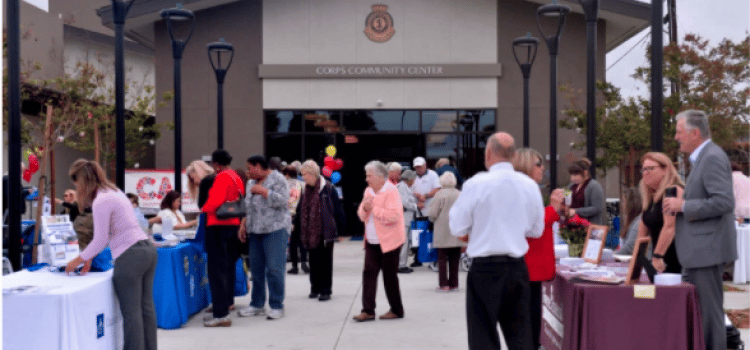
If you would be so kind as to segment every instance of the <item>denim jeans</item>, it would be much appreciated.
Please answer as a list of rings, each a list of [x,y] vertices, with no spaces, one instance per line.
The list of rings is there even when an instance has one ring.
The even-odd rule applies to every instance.
[[[266,300],[266,282],[267,280],[269,295],[268,300],[269,306],[273,309],[283,309],[284,292],[285,284],[286,250],[289,236],[286,228],[266,234],[261,234],[251,233],[247,235],[249,250],[250,269],[253,279],[250,305],[256,308],[264,308]]]

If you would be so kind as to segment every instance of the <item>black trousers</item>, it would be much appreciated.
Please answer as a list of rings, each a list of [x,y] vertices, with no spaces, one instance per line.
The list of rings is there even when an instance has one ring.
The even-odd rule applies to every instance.
[[[383,272],[383,277],[386,295],[392,312],[400,316],[404,315],[403,305],[400,293],[399,281],[397,272],[398,268],[399,260],[400,247],[384,254],[379,244],[374,244],[366,243],[365,248],[365,264],[363,274],[363,286],[362,299],[363,305],[362,312],[372,315],[375,315],[378,276],[381,269]]]
[[[539,349],[540,345],[541,320],[542,316],[542,281],[530,281],[530,310],[532,334],[532,340],[534,345],[534,349]]]
[[[531,319],[529,309],[530,291],[527,267],[522,258],[515,258],[504,256],[474,257],[467,279],[467,297],[466,302],[469,349],[501,349],[497,325],[499,323],[509,349],[532,349]]]
[[[439,286],[441,287],[458,288],[458,272],[461,253],[461,247],[455,247],[453,248],[438,248],[438,264]]]
[[[205,247],[207,255],[207,270],[213,305],[213,317],[220,318],[227,316],[229,312],[229,306],[234,304],[235,265],[236,261],[239,256],[239,250],[237,246],[238,239],[237,238],[238,226],[209,226],[206,228]]]
[[[323,243],[321,239],[321,242],[317,248],[308,250],[309,254],[309,260],[310,272],[309,276],[311,285],[311,292],[317,294],[331,294],[333,266],[333,250],[334,242]]]
[[[297,227],[291,231],[289,243],[289,250],[290,260],[293,267],[297,267],[298,262],[307,262],[308,258],[308,251],[301,243],[300,231]]]

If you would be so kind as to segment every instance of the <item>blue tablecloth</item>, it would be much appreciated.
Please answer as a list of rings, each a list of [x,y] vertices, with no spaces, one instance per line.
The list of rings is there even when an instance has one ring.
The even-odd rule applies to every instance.
[[[158,262],[155,274],[154,289],[154,300],[157,317],[157,326],[164,329],[175,329],[186,323],[189,317],[203,309],[210,303],[210,294],[206,269],[206,255],[201,245],[193,243],[182,243],[174,247],[166,247],[158,248]],[[247,278],[241,266],[243,260],[239,259],[237,265],[236,295],[247,295]],[[238,287],[244,285],[244,291]]]

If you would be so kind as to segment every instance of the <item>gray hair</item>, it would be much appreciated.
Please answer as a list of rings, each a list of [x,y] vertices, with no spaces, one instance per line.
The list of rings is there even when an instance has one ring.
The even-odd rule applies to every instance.
[[[450,162],[448,158],[440,158],[436,163],[435,168],[438,168],[442,167],[446,165],[450,165]]]
[[[401,175],[400,179],[403,181],[410,181],[415,180],[417,175],[415,171],[411,170],[405,170]]]
[[[392,171],[396,171],[401,172],[403,168],[400,163],[395,162],[391,162],[387,164],[387,168],[389,172]]]
[[[367,163],[364,168],[366,172],[371,172],[375,175],[379,176],[382,178],[387,179],[388,177],[388,170],[386,166],[382,162],[375,160],[374,160]]]
[[[457,180],[454,174],[450,171],[446,171],[444,174],[439,177],[439,182],[442,188],[455,188],[457,184]]]
[[[307,172],[316,175],[320,176],[320,168],[318,164],[313,160],[306,160],[300,167],[300,174],[303,172]]]
[[[681,112],[676,116],[676,120],[685,119],[685,127],[687,131],[690,131],[697,128],[700,132],[701,138],[705,140],[711,138],[710,128],[708,119],[708,115],[703,111],[697,110],[688,110]]]
[[[294,160],[290,165],[296,168],[298,172],[301,172],[301,168],[302,164],[299,160]]]

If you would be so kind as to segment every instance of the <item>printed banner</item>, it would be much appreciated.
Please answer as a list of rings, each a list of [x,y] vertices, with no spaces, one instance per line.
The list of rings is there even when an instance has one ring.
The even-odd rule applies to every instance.
[[[135,193],[139,198],[139,205],[143,214],[156,214],[160,209],[161,202],[166,194],[174,189],[174,172],[171,170],[127,170],[125,173],[125,193]],[[195,202],[190,196],[188,190],[188,178],[184,170],[182,173],[182,201],[181,210],[185,213],[197,213],[199,210]]]

